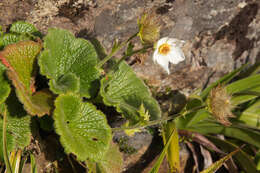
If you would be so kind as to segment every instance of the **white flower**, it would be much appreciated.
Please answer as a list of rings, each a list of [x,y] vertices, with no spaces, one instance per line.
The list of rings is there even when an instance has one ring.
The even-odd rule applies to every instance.
[[[153,55],[153,60],[163,67],[167,72],[169,75],[170,73],[169,69],[168,67],[170,61],[173,64],[177,64],[185,59],[184,53],[183,52],[181,48],[183,46],[184,42],[184,41],[172,38],[164,37],[159,40],[156,45],[156,49]]]

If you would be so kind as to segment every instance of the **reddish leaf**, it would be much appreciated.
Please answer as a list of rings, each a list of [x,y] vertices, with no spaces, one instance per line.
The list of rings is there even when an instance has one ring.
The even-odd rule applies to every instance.
[[[34,88],[34,78],[33,74],[35,70],[34,67],[35,62],[36,58],[40,51],[42,47],[43,46],[39,43],[32,41],[23,41],[16,44],[14,44],[6,46],[4,50],[0,52],[0,58],[3,64],[8,68],[7,73],[9,78],[13,83],[16,88],[17,89],[24,93],[29,94],[31,95],[35,89]]]
[[[37,115],[41,116],[45,114],[49,114],[52,106],[51,101],[52,94],[42,91],[35,93],[36,90],[34,84],[36,58],[40,52],[42,48],[41,42],[27,41],[22,41],[15,44],[10,45],[6,46],[4,50],[0,52],[0,58],[3,64],[8,68],[7,73],[8,78],[11,80],[16,89],[16,93],[19,99],[24,105],[24,107],[29,114],[33,115]]]

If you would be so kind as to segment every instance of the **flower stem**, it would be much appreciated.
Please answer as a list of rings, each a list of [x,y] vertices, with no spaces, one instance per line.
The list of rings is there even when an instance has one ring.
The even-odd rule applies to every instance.
[[[148,49],[148,48],[152,48],[154,46],[150,45],[147,45],[139,49],[135,50],[128,54],[125,54],[115,65],[113,69],[114,70],[119,66],[122,61],[131,56],[137,53],[142,52]]]
[[[139,126],[141,125],[136,125],[128,127],[112,128],[113,133],[114,132],[119,131],[132,129],[143,128],[154,125],[159,124],[163,122],[171,120],[175,118],[176,117],[169,117],[165,118],[162,118],[160,119],[147,122],[147,124],[143,125]]]
[[[132,126],[126,127],[112,128],[112,130],[113,132],[118,131],[133,129],[137,129],[144,128],[149,126],[156,125],[162,123],[166,121],[169,121],[174,119],[180,116],[184,116],[186,114],[194,112],[199,110],[205,107],[206,106],[199,106],[197,107],[196,107],[190,110],[185,112],[186,113],[179,113],[171,115],[165,118],[157,119],[159,120],[148,121],[147,124],[143,125],[137,125],[139,124]]]
[[[120,50],[130,41],[139,34],[138,33],[138,32],[134,34],[130,37],[129,38],[129,39],[124,42],[123,42],[113,50],[102,60],[97,64],[97,68],[101,68],[106,62],[110,60],[113,56],[114,55]]]

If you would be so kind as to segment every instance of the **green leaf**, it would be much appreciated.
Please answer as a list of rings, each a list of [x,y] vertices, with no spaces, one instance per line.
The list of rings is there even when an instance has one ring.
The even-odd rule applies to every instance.
[[[239,93],[237,92],[247,91],[256,87],[259,87],[260,85],[260,74],[256,74],[246,78],[233,82],[230,84],[226,86],[227,92],[230,94]]]
[[[8,68],[7,73],[8,78],[11,80],[16,89],[16,92],[19,99],[24,105],[25,109],[32,115],[38,114],[37,115],[41,116],[45,114],[49,114],[52,106],[50,101],[52,96],[50,92],[40,91],[35,93],[34,79],[35,75],[35,68],[36,58],[42,48],[40,43],[35,42],[31,41],[23,41],[18,43],[6,46],[4,50],[0,52],[0,58],[5,66]]]
[[[31,126],[30,128],[31,122],[31,117],[27,115],[27,114],[23,109],[22,105],[18,102],[16,97],[14,93],[12,93],[7,99],[5,103],[0,105],[0,114],[3,115],[5,107],[7,108],[7,130],[6,134],[7,138],[7,148],[8,152],[10,152],[18,148],[22,149],[28,145],[29,145],[31,137]],[[2,143],[3,135],[2,137],[3,122],[3,118],[1,115],[0,122],[0,160],[4,161],[3,160],[3,152],[2,147],[3,149]]]
[[[235,154],[239,151],[240,151],[240,148],[239,148],[234,151],[230,153],[224,157],[219,160],[215,162],[209,167],[207,169],[202,171],[201,173],[214,173],[216,171],[228,160]]]
[[[25,41],[30,40],[30,37],[26,35],[22,35],[14,33],[9,33],[2,35],[0,38],[0,48],[2,48],[10,44],[12,44],[16,43],[20,41]]]
[[[226,136],[238,139],[245,142],[253,145],[257,147],[260,147],[260,132],[252,129],[239,127],[238,126],[234,127],[235,126],[226,127],[222,125],[211,121],[205,121],[199,123],[192,126],[186,127],[182,129],[194,131],[203,134],[222,134]]]
[[[122,172],[123,166],[123,159],[122,154],[121,154],[117,145],[111,142],[110,147],[104,156],[99,162],[98,160],[97,167],[97,173],[118,173]]]
[[[257,173],[256,166],[253,160],[252,161],[252,156],[248,155],[247,153],[242,150],[239,151],[234,157],[238,162],[240,167],[246,172],[251,173]],[[226,152],[231,152],[237,149],[238,147],[238,146],[234,144],[227,140],[222,140],[218,138],[213,136],[208,136],[207,134],[207,138],[208,138],[218,147],[222,150]]]
[[[10,93],[11,89],[9,84],[8,83],[7,79],[5,77],[4,73],[6,69],[5,68],[1,63],[0,66],[0,104],[4,102]]]
[[[195,125],[201,122],[211,116],[209,112],[205,109],[201,109],[201,110],[196,111],[183,115],[185,116],[180,116],[175,119],[176,124],[177,128],[179,128],[183,129],[187,128],[191,126],[197,126]]]
[[[60,29],[56,29],[52,28],[54,29],[50,29],[47,35],[44,39],[44,51],[42,52],[38,62],[40,67],[41,73],[46,76],[50,79],[50,85],[51,89],[54,93],[59,94],[70,92],[78,93],[82,96],[89,97],[95,94],[98,88],[98,81],[100,74],[98,70],[95,66],[97,65],[98,59],[95,49],[92,44],[88,41],[83,39],[77,39],[68,31]]]
[[[78,77],[74,74],[72,73],[68,73],[56,80],[52,80],[50,83],[50,89],[58,93],[61,91],[61,93],[72,92],[76,93],[79,92],[80,86],[80,81]]]
[[[105,104],[111,106],[115,106],[117,109],[117,111],[123,113],[124,117],[131,120],[132,124],[138,122],[140,118],[138,111],[142,103],[144,107],[149,114],[151,119],[149,120],[154,120],[160,118],[161,114],[160,108],[156,100],[152,97],[150,92],[148,88],[141,79],[139,79],[133,71],[130,66],[128,66],[125,62],[121,62],[119,65],[117,70],[113,73],[107,76],[101,80],[101,90],[100,92]]]
[[[260,93],[260,84],[259,86],[252,88],[251,88],[247,90],[243,93],[244,92],[234,94],[231,99],[232,106],[233,105],[238,105],[243,103],[249,101],[258,97],[258,95],[252,93]]]
[[[75,95],[71,94],[61,95],[56,99],[55,104],[56,108],[54,112],[54,124],[56,128],[56,132],[60,135],[61,142],[64,147],[66,152],[75,154],[79,160],[85,160],[89,159],[92,161],[96,161],[100,160],[108,149],[111,139],[111,129],[107,123],[106,118],[102,112],[97,110],[91,103],[87,103],[82,102],[81,98]]]
[[[178,132],[174,122],[173,121],[171,122],[166,122],[168,123],[164,126],[162,135],[163,137],[164,145],[167,142],[172,132],[173,134],[173,138],[170,143],[167,152],[167,159],[169,163],[171,171],[169,172],[180,172],[180,164],[179,141]]]
[[[260,128],[260,100],[259,100],[252,105],[242,112],[242,113],[239,117],[238,119],[245,123],[246,124],[250,126],[251,126],[255,127]]]
[[[22,21],[18,21],[14,23],[13,23],[10,29],[10,32],[21,34],[31,34],[36,36],[40,36],[40,33],[35,26],[29,23]]]
[[[20,41],[25,41],[30,40],[34,37],[32,36],[41,36],[41,33],[31,24],[26,22],[20,21],[19,21],[12,24],[10,29],[10,33],[2,34],[0,37],[0,48],[2,48],[10,44],[12,44],[16,43]]]

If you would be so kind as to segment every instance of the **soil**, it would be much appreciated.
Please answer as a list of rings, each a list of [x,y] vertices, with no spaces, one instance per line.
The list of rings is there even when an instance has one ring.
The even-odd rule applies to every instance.
[[[131,57],[127,61],[133,68],[139,77],[141,77],[155,92],[163,95],[163,101],[158,98],[165,112],[169,112],[169,101],[173,106],[172,99],[165,100],[165,92],[176,93],[182,95],[187,95],[198,88],[202,88],[214,81],[223,75],[237,68],[246,63],[253,64],[260,61],[260,1],[258,0],[179,0],[1,0],[0,5],[0,24],[6,31],[13,22],[21,20],[27,21],[35,25],[42,33],[46,34],[49,27],[57,27],[69,30],[77,36],[92,40],[97,38],[107,50],[111,49],[114,39],[125,40],[138,30],[137,20],[144,11],[154,11],[162,24],[161,33],[161,37],[167,36],[184,40],[185,44],[183,49],[186,57],[185,61],[170,67],[171,74],[169,75],[159,66],[152,61],[152,51],[143,55]],[[75,166],[76,172],[84,172],[82,167],[79,163],[74,161],[73,156],[64,157],[63,151],[59,151],[60,143],[50,134],[43,132],[43,134],[36,134],[31,147],[37,156],[37,163],[39,172],[52,172],[55,166],[59,167],[61,171],[68,172],[72,172],[71,161]],[[141,133],[133,138],[129,138],[129,145],[135,148],[138,152],[131,154],[124,154],[125,172],[131,173],[140,172],[147,172],[157,158],[162,148],[155,146],[162,146],[161,139],[158,135],[153,137],[150,133]],[[187,161],[187,149],[184,147],[182,151],[182,158],[186,158],[183,162]],[[168,168],[166,162],[162,166],[160,172],[167,172]],[[137,40],[134,43],[137,47],[141,45]],[[118,138],[125,136],[122,134],[118,134]]]

